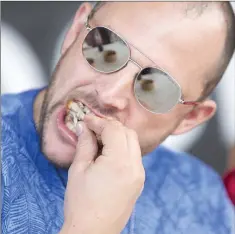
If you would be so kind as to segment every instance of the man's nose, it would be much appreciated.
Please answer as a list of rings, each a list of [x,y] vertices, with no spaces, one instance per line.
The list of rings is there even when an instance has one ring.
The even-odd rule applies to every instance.
[[[128,63],[127,67],[117,72],[100,76],[96,82],[96,90],[98,95],[98,99],[100,103],[104,107],[108,108],[112,107],[121,110],[125,109],[128,105],[130,101],[133,97],[134,96],[133,91],[133,86],[135,75],[137,74],[138,70],[134,65]]]

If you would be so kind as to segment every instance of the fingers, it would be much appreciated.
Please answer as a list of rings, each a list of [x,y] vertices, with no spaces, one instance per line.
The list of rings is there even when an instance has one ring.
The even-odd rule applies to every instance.
[[[140,147],[138,139],[138,136],[135,131],[127,128],[117,121],[102,119],[96,116],[87,116],[84,121],[85,121],[88,127],[98,135],[100,134],[103,145],[104,145],[102,153],[103,156],[111,157],[116,160],[116,167],[120,166],[123,168],[128,168],[129,177],[133,177],[139,182],[142,187],[145,179],[145,172],[143,167]]]
[[[93,161],[97,154],[97,150],[98,150],[96,138],[94,134],[90,131],[84,123],[80,122],[79,124],[81,129],[79,129],[80,133],[78,137],[78,144],[77,144],[75,157],[73,163],[74,164],[79,165],[79,169],[83,170],[89,166],[92,161]]]
[[[98,116],[86,116],[84,120],[90,130],[91,129],[97,135],[99,136],[101,140],[103,145],[103,149],[102,154],[104,156],[109,155],[121,157],[127,152],[128,148],[126,137],[126,129],[121,123],[117,121],[109,120],[97,117]]]
[[[142,164],[142,161],[141,150],[139,146],[139,143],[138,136],[135,131],[131,130],[130,129],[127,133],[127,143],[128,147],[130,150],[130,154],[132,158],[132,160],[136,160]]]
[[[141,161],[141,155],[139,143],[137,134],[134,131],[127,128],[117,121],[100,118],[96,116],[86,116],[84,120],[88,127],[90,129],[96,133],[101,139],[102,143],[104,147],[103,148],[102,155],[107,156],[118,157],[119,161],[122,158],[127,159],[127,157],[132,158],[132,160],[138,159],[138,161]]]
[[[119,127],[123,126],[120,122],[113,120],[101,118],[97,116],[91,115],[86,115],[84,119],[84,121],[90,129],[96,133],[96,134],[101,135],[105,127],[110,126],[108,125],[113,125]]]

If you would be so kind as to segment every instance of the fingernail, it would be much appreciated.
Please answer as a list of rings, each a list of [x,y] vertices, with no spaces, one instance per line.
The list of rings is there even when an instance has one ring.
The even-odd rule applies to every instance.
[[[81,135],[83,128],[81,123],[78,123],[76,126],[76,135],[79,136]]]

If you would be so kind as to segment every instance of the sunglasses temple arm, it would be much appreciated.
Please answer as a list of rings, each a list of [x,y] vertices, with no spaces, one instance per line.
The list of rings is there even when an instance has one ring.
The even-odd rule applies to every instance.
[[[199,105],[199,102],[193,101],[185,101],[181,99],[180,98],[179,102],[184,105],[190,105],[195,106]]]
[[[85,26],[88,31],[91,31],[92,29],[92,28],[89,23],[89,15],[85,23]]]
[[[129,61],[133,63],[142,70],[144,68],[140,67],[142,66],[140,65],[136,62],[130,58],[129,57]]]

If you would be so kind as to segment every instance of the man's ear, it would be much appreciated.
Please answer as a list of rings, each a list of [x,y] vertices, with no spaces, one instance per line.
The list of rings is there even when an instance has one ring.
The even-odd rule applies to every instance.
[[[90,3],[86,2],[84,3],[82,3],[76,13],[72,24],[68,32],[67,33],[61,49],[61,54],[63,55],[66,50],[71,46],[77,37],[85,23],[89,14],[92,9],[92,5]]]
[[[201,124],[213,117],[216,111],[216,103],[212,100],[206,100],[202,102],[197,106],[191,110],[181,122],[179,125],[172,134],[175,135],[177,135],[185,133],[196,127]]]

